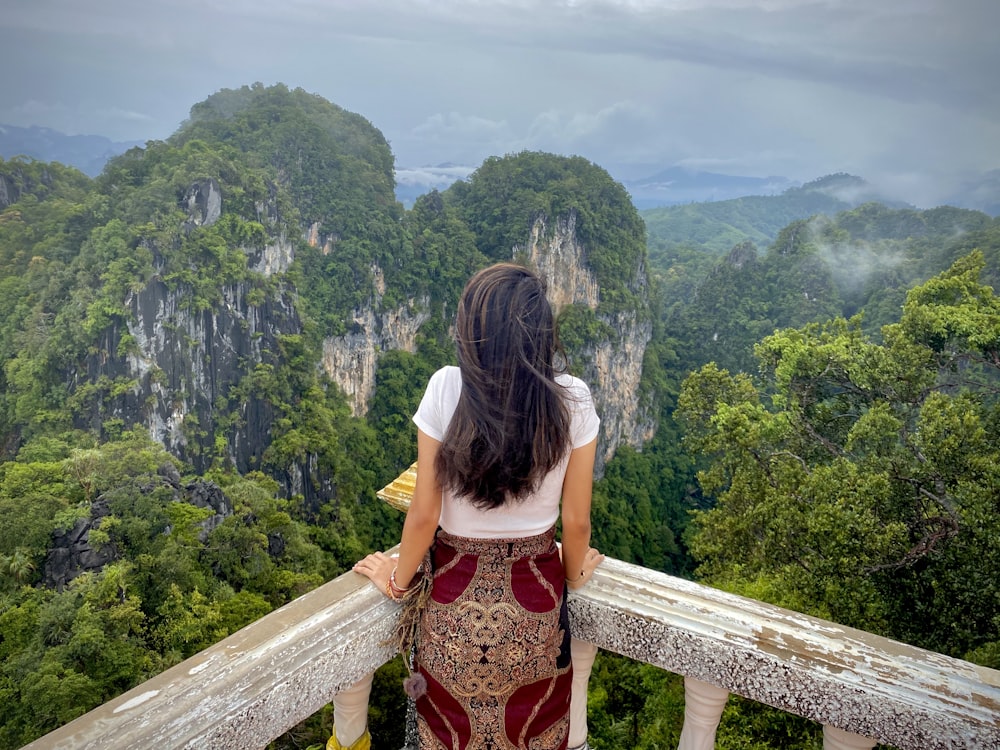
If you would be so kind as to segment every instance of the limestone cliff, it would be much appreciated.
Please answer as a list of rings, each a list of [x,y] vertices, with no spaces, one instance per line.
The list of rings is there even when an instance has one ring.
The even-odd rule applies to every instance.
[[[207,309],[193,309],[186,288],[169,286],[160,278],[165,261],[161,249],[151,246],[156,274],[144,287],[130,290],[124,301],[125,325],[106,330],[98,352],[87,358],[88,375],[92,382],[109,381],[118,383],[106,405],[94,404],[94,428],[109,418],[120,418],[126,425],[138,422],[146,426],[155,441],[203,472],[220,453],[242,472],[258,467],[269,442],[274,413],[270,404],[252,394],[235,407],[235,414],[219,407],[230,398],[230,391],[259,365],[277,364],[278,337],[302,332],[292,291],[279,282],[276,293],[254,296],[251,281],[221,285],[218,303]],[[185,232],[217,222],[222,212],[223,195],[214,178],[193,183],[182,200],[188,214],[180,229]],[[279,231],[278,236],[259,247],[244,247],[248,267],[264,276],[284,275],[294,259],[294,245]],[[226,445],[216,444],[216,431],[223,425]]]
[[[372,269],[373,283],[371,304],[354,310],[351,330],[345,335],[324,338],[323,342],[322,369],[347,397],[355,416],[365,415],[374,387],[376,370],[379,356],[389,350],[415,351],[417,334],[421,326],[429,317],[429,299],[423,297],[419,299],[411,298],[403,305],[395,309],[379,312],[385,288],[384,276],[377,266]]]
[[[126,327],[134,343],[125,359],[125,373],[135,383],[120,407],[127,412],[137,409],[155,439],[176,455],[201,468],[207,459],[200,458],[216,428],[218,400],[228,398],[228,391],[259,364],[274,363],[278,336],[300,332],[301,326],[290,296],[284,294],[253,305],[248,299],[249,288],[242,283],[221,288],[222,304],[210,310],[192,311],[185,306],[183,296],[155,280],[137,293],[130,293],[125,303],[131,315]],[[271,406],[252,397],[240,405],[238,429],[230,431],[226,453],[234,465],[246,471],[256,463],[269,441]]]
[[[95,430],[110,418],[120,418],[125,425],[139,422],[172,453],[203,472],[221,457],[242,472],[261,466],[276,416],[273,405],[243,385],[258,366],[280,367],[280,338],[303,331],[288,273],[295,260],[296,243],[288,239],[271,206],[258,206],[270,228],[268,241],[243,249],[250,269],[274,282],[266,295],[250,282],[220,284],[218,299],[211,307],[194,309],[183,288],[169,287],[157,273],[142,288],[133,288],[124,300],[125,325],[108,328],[96,353],[88,359],[88,379],[93,383],[109,383],[103,401],[91,411]],[[597,333],[570,352],[572,368],[590,384],[602,422],[597,473],[623,443],[640,448],[655,431],[655,409],[642,395],[643,358],[652,335],[644,254],[629,271],[628,292],[639,306],[606,305],[578,229],[578,215],[572,210],[558,217],[537,216],[522,245],[511,247],[511,257],[528,261],[545,277],[556,314],[571,308],[585,308],[598,323]],[[370,267],[367,303],[354,308],[344,334],[323,338],[319,366],[346,396],[355,416],[367,414],[380,358],[389,350],[415,351],[418,334],[434,313],[429,295],[393,288],[393,298],[405,300],[397,306],[384,306],[387,282],[377,261]],[[188,212],[180,230],[186,233],[218,221],[223,211],[224,193],[215,179],[194,182],[180,203]],[[288,492],[315,499],[329,491],[329,482],[311,455],[284,467],[279,478]],[[337,240],[321,236],[315,223],[303,229],[302,240],[320,247],[325,255],[339,252]],[[164,266],[160,249],[151,246],[156,270]]]
[[[652,325],[648,312],[648,283],[644,263],[634,270],[631,290],[643,303],[642,308],[607,313],[601,306],[600,288],[587,263],[587,253],[576,233],[577,214],[572,212],[552,222],[542,215],[534,221],[526,247],[515,247],[515,257],[523,251],[529,263],[538,269],[548,283],[548,296],[557,314],[570,305],[581,305],[593,312],[607,333],[578,351],[570,352],[571,364],[580,365],[582,377],[590,385],[597,409],[602,421],[598,452],[598,473],[622,443],[639,448],[654,435],[656,427],[654,413],[641,397],[642,366],[646,348],[652,337]]]

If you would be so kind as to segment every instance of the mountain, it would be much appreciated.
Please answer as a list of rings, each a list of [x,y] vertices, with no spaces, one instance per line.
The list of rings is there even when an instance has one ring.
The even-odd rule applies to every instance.
[[[143,141],[113,141],[100,135],[67,135],[48,128],[33,126],[27,128],[0,124],[0,157],[10,159],[16,156],[25,156],[43,162],[57,162],[74,167],[92,177],[100,173],[109,159],[134,147],[142,145]]]
[[[795,182],[783,177],[747,177],[696,171],[681,167],[672,167],[644,178],[622,181],[630,193],[634,203],[640,210],[654,207],[698,202],[719,201],[751,195],[774,195],[796,186]]]
[[[651,248],[666,249],[678,246],[698,246],[717,254],[725,253],[735,245],[746,240],[761,244],[771,243],[781,229],[793,221],[817,214],[831,215],[866,202],[877,201],[898,206],[899,204],[885,200],[875,189],[860,177],[844,174],[836,174],[823,177],[799,187],[789,188],[776,195],[753,195],[725,200],[646,209],[641,214],[648,228]]]
[[[0,682],[9,709],[0,723],[0,748],[17,747],[180,660],[344,570],[371,549],[386,549],[398,540],[401,519],[376,501],[375,492],[415,459],[416,429],[410,418],[434,369],[456,361],[451,329],[456,302],[469,275],[492,261],[530,262],[545,276],[571,370],[587,379],[601,415],[597,475],[624,453],[635,473],[612,471],[616,492],[595,491],[594,518],[609,554],[638,555],[661,568],[685,555],[677,542],[685,512],[662,507],[681,494],[680,472],[661,469],[662,459],[638,451],[653,438],[664,406],[658,399],[659,363],[643,224],[626,191],[604,169],[583,159],[534,152],[487,160],[462,182],[421,196],[407,212],[394,197],[394,157],[383,134],[365,118],[299,89],[258,84],[219,92],[192,107],[190,117],[174,135],[113,157],[95,179],[64,165],[23,159],[0,160],[0,520],[0,599],[5,619]],[[47,712],[32,685],[48,685],[57,673],[65,712]],[[38,619],[60,611],[59,637]]]
[[[59,174],[40,162],[0,162],[0,186],[11,211],[0,235],[0,263],[12,306],[0,312],[0,355],[12,364],[0,379],[10,398],[0,409],[0,441],[12,454],[33,436],[48,433],[45,402],[66,402],[54,434],[69,427],[91,431],[96,440],[138,426],[199,474],[221,465],[243,473],[262,469],[314,511],[339,497],[348,461],[334,435],[381,409],[379,383],[400,360],[428,346],[435,356],[416,356],[422,368],[443,363],[452,347],[447,332],[454,300],[475,268],[522,254],[545,272],[556,306],[566,310],[565,336],[579,369],[590,381],[605,418],[599,467],[624,443],[638,447],[654,432],[656,415],[640,386],[643,357],[651,332],[643,225],[625,192],[605,171],[585,160],[530,153],[489,161],[444,194],[430,193],[406,216],[394,195],[393,156],[383,135],[368,120],[302,90],[257,86],[220,91],[192,108],[190,119],[172,136],[113,158],[89,188],[68,183],[62,193],[49,186]],[[57,337],[29,322],[34,314],[53,317]],[[419,396],[420,376],[406,382],[407,401]]]

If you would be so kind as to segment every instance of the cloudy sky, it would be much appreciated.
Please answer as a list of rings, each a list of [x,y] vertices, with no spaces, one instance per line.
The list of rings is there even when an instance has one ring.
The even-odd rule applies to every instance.
[[[401,169],[441,164],[478,165],[486,156],[531,149],[583,155],[625,180],[675,165],[736,175],[777,175],[803,181],[840,170],[858,174],[919,204],[930,204],[966,174],[1000,168],[1000,0],[87,0],[4,0],[0,24],[5,73],[0,79],[0,124],[45,126],[69,133],[100,134],[119,141],[165,138],[184,120],[191,105],[220,89],[258,82],[298,86],[365,116],[388,137]]]

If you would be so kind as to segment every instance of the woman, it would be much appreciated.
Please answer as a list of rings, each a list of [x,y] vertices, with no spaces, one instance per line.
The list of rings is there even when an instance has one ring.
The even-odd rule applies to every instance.
[[[455,320],[459,367],[445,367],[432,376],[414,419],[418,429],[418,473],[413,497],[404,525],[398,559],[378,552],[354,566],[392,599],[406,598],[423,574],[431,576],[430,595],[420,614],[415,663],[417,672],[426,682],[426,692],[416,699],[421,749],[524,748],[562,750],[566,749],[572,672],[565,588],[583,586],[603,556],[590,547],[592,478],[599,422],[587,386],[577,378],[555,372],[556,336],[553,316],[542,281],[525,267],[501,263],[479,272],[466,284]],[[554,525],[562,515],[562,556],[554,541]],[[429,571],[420,571],[429,550]]]

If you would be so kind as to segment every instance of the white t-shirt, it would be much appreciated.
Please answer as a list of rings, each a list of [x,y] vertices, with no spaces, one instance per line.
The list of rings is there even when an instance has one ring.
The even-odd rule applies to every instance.
[[[558,517],[562,486],[569,458],[568,451],[566,457],[543,478],[535,492],[520,501],[509,502],[497,508],[483,510],[447,489],[443,489],[440,525],[448,533],[473,538],[513,538],[531,536],[543,533],[552,527]],[[447,365],[432,376],[413,420],[419,429],[435,440],[442,442],[458,403],[462,385],[460,368]],[[573,449],[590,443],[597,435],[600,422],[588,387],[582,380],[562,373],[555,380],[565,388],[566,404],[571,416],[570,443]]]

